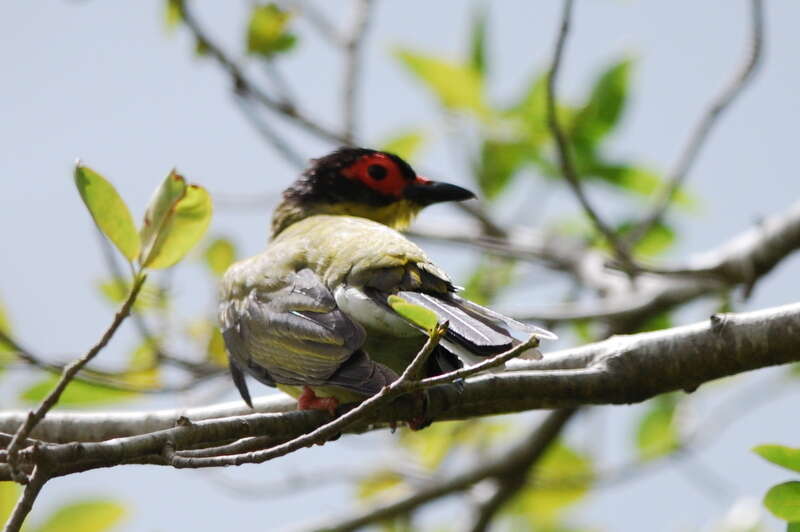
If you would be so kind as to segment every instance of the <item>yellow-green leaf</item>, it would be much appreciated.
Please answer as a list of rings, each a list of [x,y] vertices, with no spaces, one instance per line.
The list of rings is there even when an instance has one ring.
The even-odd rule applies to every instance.
[[[20,494],[20,488],[17,483],[10,481],[2,481],[0,484],[0,522],[4,523],[8,520]]]
[[[138,395],[132,392],[114,389],[79,381],[72,381],[61,395],[58,406],[65,407],[74,407],[93,406],[135,399]],[[30,386],[20,394],[20,400],[31,403],[39,403],[46,397],[55,386],[58,379],[56,375],[51,375]]]
[[[251,53],[269,57],[276,53],[290,50],[296,43],[296,37],[286,31],[292,16],[290,12],[283,10],[274,3],[265,5],[255,6],[251,13],[247,34],[247,50]]]
[[[410,322],[431,333],[438,325],[438,318],[436,314],[427,308],[408,302],[401,297],[394,295],[390,295],[387,300],[390,307],[397,313]]]
[[[183,21],[183,14],[181,4],[179,0],[166,0],[165,11],[165,23],[167,30],[172,31]]]
[[[378,470],[367,476],[359,481],[357,487],[357,495],[359,499],[366,500],[371,499],[377,496],[384,496],[388,495],[397,496],[399,491],[404,491],[406,487],[402,476],[395,472],[390,470]]]
[[[117,502],[106,500],[88,500],[67,505],[58,509],[48,518],[44,524],[37,528],[35,532],[105,532],[110,530],[118,524],[126,515],[126,509]]]
[[[6,310],[2,304],[0,304],[0,331],[10,336],[10,325]],[[11,345],[9,345],[0,338],[0,367],[2,367],[7,361],[8,354],[14,352],[14,350]]]
[[[152,256],[160,234],[162,234],[169,218],[176,208],[178,203],[185,195],[188,186],[185,181],[184,177],[173,170],[159,186],[154,193],[150,201],[144,216],[143,224],[140,232],[142,244],[141,254],[139,260],[141,264],[145,264]]]
[[[617,125],[625,106],[632,61],[625,59],[609,66],[597,79],[588,100],[575,117],[573,128],[573,134],[579,142],[585,142],[592,146],[602,139]]]
[[[214,326],[213,325],[209,338],[207,346],[207,356],[210,361],[222,367],[227,367],[228,361],[223,337],[218,327]]]
[[[794,448],[773,444],[765,444],[754,447],[753,451],[765,459],[775,464],[794,471],[800,472],[800,448]]]
[[[417,155],[425,140],[424,134],[420,131],[416,130],[402,133],[394,136],[385,141],[380,147],[380,151],[392,153],[397,155],[406,160],[411,161]]]
[[[132,283],[126,279],[111,279],[98,282],[97,287],[106,300],[116,306],[122,304],[128,297]],[[134,304],[134,309],[140,312],[153,309],[161,309],[166,308],[168,302],[164,293],[157,287],[146,283],[141,289],[137,298]]]
[[[675,394],[666,394],[657,397],[649,402],[649,407],[639,422],[636,434],[636,444],[640,457],[644,460],[653,459],[676,450],[679,446],[680,439],[675,422],[675,417],[677,402]]]
[[[790,481],[772,487],[765,496],[764,501],[764,505],[776,516],[790,522],[800,521],[800,481]]]
[[[139,253],[140,245],[140,239],[135,227],[133,219],[127,206],[111,183],[91,169],[78,163],[75,168],[74,177],[76,186],[89,212],[96,224],[104,234],[128,260],[133,261]]]
[[[424,83],[436,96],[444,107],[455,110],[471,112],[481,118],[486,118],[490,112],[484,100],[483,84],[479,72],[473,67],[467,64],[452,62],[403,49],[395,52],[395,55],[407,69]]]
[[[196,185],[187,185],[184,193],[176,202],[168,201],[173,206],[164,214],[162,222],[157,225],[157,230],[147,253],[143,255],[142,266],[155,269],[167,268],[180,261],[203,236],[210,222],[212,213],[212,205],[211,198],[205,189]],[[170,200],[174,198],[173,190],[169,190],[166,195]],[[161,213],[161,209],[159,205],[153,209],[154,215]],[[168,177],[167,181],[173,181],[173,177]],[[160,219],[154,216],[153,222]]]
[[[237,252],[234,245],[229,239],[223,238],[217,238],[211,242],[204,252],[205,263],[213,274],[220,277],[236,259]]]

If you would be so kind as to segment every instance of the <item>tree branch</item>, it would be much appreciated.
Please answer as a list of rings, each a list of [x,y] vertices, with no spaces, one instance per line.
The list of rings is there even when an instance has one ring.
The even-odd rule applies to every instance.
[[[49,479],[43,468],[37,466],[34,469],[30,479],[27,483],[10,516],[4,527],[4,532],[19,532],[35,501],[43,486]]]
[[[344,135],[349,140],[349,144],[353,144],[357,135],[357,111],[356,106],[359,80],[362,63],[361,58],[361,50],[370,17],[373,0],[354,0],[355,9],[352,29],[349,36],[344,44],[345,60],[344,80],[342,94],[343,123]]]
[[[750,0],[750,42],[742,64],[731,81],[710,104],[693,130],[686,146],[677,162],[666,187],[660,193],[652,209],[633,230],[627,239],[629,245],[635,244],[656,224],[662,219],[679,189],[685,181],[692,167],[718,120],[741,93],[753,77],[761,59],[764,40],[764,13],[762,0]]]

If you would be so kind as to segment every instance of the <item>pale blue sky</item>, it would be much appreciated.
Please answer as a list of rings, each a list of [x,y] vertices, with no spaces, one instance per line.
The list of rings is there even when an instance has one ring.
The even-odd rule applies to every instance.
[[[6,2],[0,22],[0,63],[5,66],[0,91],[0,220],[0,300],[9,310],[16,334],[38,352],[59,356],[83,350],[99,336],[112,311],[96,294],[94,283],[105,275],[104,263],[87,216],[72,185],[71,166],[77,156],[115,182],[138,218],[157,182],[173,167],[217,194],[246,195],[281,190],[295,173],[257,137],[234,108],[227,80],[213,63],[192,58],[192,44],[184,30],[168,36],[162,21],[162,1],[84,2]],[[613,150],[666,170],[677,156],[700,110],[730,75],[743,52],[746,6],[743,0],[650,2],[579,1],[561,83],[567,96],[578,96],[600,67],[625,53],[637,58],[633,99],[620,135],[613,141]],[[702,251],[747,227],[757,218],[783,209],[800,196],[795,164],[800,86],[798,63],[800,4],[789,0],[768,1],[768,39],[762,72],[716,131],[691,175],[691,190],[702,199],[702,209],[679,225],[684,239],[678,252]],[[339,486],[292,498],[243,500],[218,487],[205,473],[150,467],[132,467],[77,475],[48,485],[33,518],[75,497],[94,495],[119,497],[133,512],[123,530],[267,528],[321,514],[345,511],[352,494]],[[401,128],[420,125],[441,132],[443,123],[434,103],[389,57],[392,46],[403,45],[452,57],[464,53],[471,2],[437,1],[380,1],[366,47],[362,132],[373,143]],[[687,530],[723,515],[730,499],[714,500],[676,469],[664,468],[662,472],[598,491],[576,515],[576,521],[611,530]],[[515,96],[521,83],[549,57],[559,2],[492,2],[491,35],[492,96],[501,101]],[[765,440],[798,444],[798,431],[782,420],[793,403],[787,400],[748,416],[698,459],[731,483],[737,496],[757,496],[786,476],[753,456],[748,448]],[[301,23],[301,44],[282,68],[311,114],[332,125],[339,119],[338,59]],[[287,471],[308,471],[347,461],[359,464],[382,458],[388,445],[383,434],[341,440],[267,465],[246,467],[224,474],[255,483],[280,480]],[[265,241],[268,212],[219,210],[211,233],[231,235],[246,255],[258,252]],[[240,51],[247,2],[196,2],[203,21],[231,50]],[[213,303],[205,273],[193,264],[176,269],[177,310],[184,316],[196,316]],[[796,301],[798,259],[792,259],[758,287],[748,309]],[[603,408],[604,457],[621,459],[628,449],[633,408]],[[467,183],[464,168],[444,142],[437,142],[423,153],[424,166],[456,182]],[[469,258],[432,245],[432,256],[458,276],[468,271]],[[135,343],[135,336],[126,329],[101,356],[110,364],[123,360]],[[291,139],[300,139],[304,156],[316,156],[330,148],[279,124]],[[30,381],[23,372],[3,375],[5,407],[12,407],[10,389]],[[337,22],[346,22],[351,6],[344,2],[323,4]],[[577,442],[593,440],[597,421],[570,431]],[[572,204],[568,196],[559,196],[544,209],[544,217]],[[440,206],[426,215],[428,220],[455,218],[455,211]],[[183,404],[187,399],[163,398],[137,407]],[[451,504],[433,511],[432,519],[450,519]],[[534,292],[537,306],[548,303]]]

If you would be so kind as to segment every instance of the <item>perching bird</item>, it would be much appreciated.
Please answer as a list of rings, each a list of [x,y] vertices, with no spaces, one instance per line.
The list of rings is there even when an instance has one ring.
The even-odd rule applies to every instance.
[[[450,324],[447,332],[429,361],[426,371],[431,376],[505,351],[519,343],[512,331],[553,339],[552,333],[514,320],[459,297],[447,274],[431,262],[420,248],[396,231],[406,227],[422,208],[434,203],[472,199],[473,193],[455,185],[431,181],[416,174],[412,167],[396,155],[363,148],[343,148],[312,162],[312,166],[283,193],[283,200],[273,215],[271,241],[263,253],[232,265],[225,274],[220,289],[219,316],[233,380],[246,404],[253,406],[245,378],[245,373],[270,386],[276,386],[298,399],[298,408],[334,410],[339,403],[358,401],[375,394],[398,377],[423,345],[427,334],[393,311],[386,298],[395,294],[412,304],[425,307]]]

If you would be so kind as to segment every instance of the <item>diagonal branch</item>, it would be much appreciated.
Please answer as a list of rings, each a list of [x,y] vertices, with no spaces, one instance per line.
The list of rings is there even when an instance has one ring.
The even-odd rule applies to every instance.
[[[700,152],[704,146],[711,132],[721,117],[752,79],[761,60],[764,40],[764,12],[762,0],[750,0],[750,42],[742,64],[733,78],[710,104],[693,130],[686,146],[679,158],[666,187],[661,192],[656,200],[652,209],[631,232],[627,239],[629,245],[635,244],[655,225],[662,219],[679,189],[685,181]]]
[[[570,143],[558,120],[557,107],[556,86],[566,40],[569,33],[573,4],[573,0],[564,0],[560,26],[547,79],[546,103],[547,113],[547,121],[555,142],[559,165],[562,173],[585,213],[590,219],[596,228],[614,250],[621,263],[625,265],[631,265],[631,260],[626,250],[612,229],[605,223],[589,201],[582,186],[570,152]]]
[[[353,18],[353,24],[351,32],[344,45],[345,61],[344,80],[342,94],[343,126],[345,138],[349,140],[349,144],[353,144],[357,134],[357,126],[358,120],[356,107],[361,69],[362,65],[361,56],[361,50],[372,10],[373,0],[355,0],[355,12]]]

